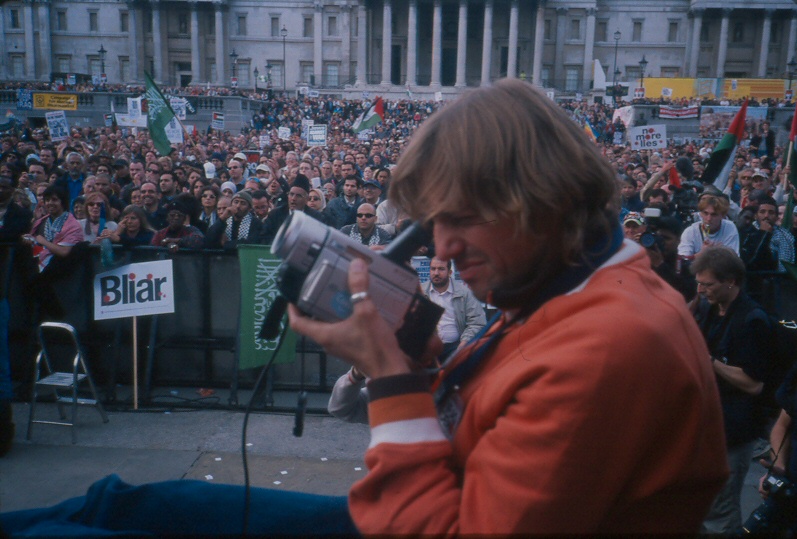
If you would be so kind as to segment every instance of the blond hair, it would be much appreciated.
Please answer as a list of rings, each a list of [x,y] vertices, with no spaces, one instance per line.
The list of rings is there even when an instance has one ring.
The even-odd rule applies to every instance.
[[[502,218],[512,220],[517,234],[551,238],[543,250],[546,260],[542,261],[549,272],[581,261],[586,248],[598,238],[604,238],[617,223],[615,174],[596,146],[572,120],[549,98],[530,84],[507,78],[490,87],[475,89],[463,95],[429,118],[416,133],[391,178],[390,198],[413,218],[428,221],[447,213],[474,211],[487,221]]]

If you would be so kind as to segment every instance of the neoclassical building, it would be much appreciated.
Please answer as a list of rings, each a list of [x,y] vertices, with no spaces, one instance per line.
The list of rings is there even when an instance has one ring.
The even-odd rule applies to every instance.
[[[86,78],[104,73],[109,84],[141,82],[145,70],[164,85],[230,85],[291,90],[304,86],[320,89],[378,89],[385,92],[455,90],[509,76],[523,77],[549,88],[573,92],[587,92],[593,83],[595,60],[600,62],[606,80],[630,81],[641,75],[640,60],[646,59],[645,77],[788,78],[789,62],[794,58],[797,35],[797,4],[786,0],[471,0],[71,0],[14,0],[4,2],[0,11],[0,80],[51,80],[73,74]]]

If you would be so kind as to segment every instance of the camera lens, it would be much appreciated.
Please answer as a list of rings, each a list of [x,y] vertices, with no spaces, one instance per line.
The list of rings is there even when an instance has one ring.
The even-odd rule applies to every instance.
[[[652,233],[646,232],[641,235],[640,239],[640,243],[643,247],[648,248],[652,248],[656,243],[656,236]]]

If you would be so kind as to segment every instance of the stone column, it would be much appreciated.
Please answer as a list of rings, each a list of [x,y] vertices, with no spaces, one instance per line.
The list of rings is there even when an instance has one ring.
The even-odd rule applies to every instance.
[[[36,61],[34,31],[34,27],[33,23],[34,19],[33,0],[25,0],[23,4],[24,29],[25,51],[25,77],[31,79],[36,79]]]
[[[517,68],[518,57],[517,53],[518,43],[518,27],[519,11],[518,0],[512,0],[510,8],[509,36],[508,45],[507,77],[516,78],[518,69]]]
[[[314,15],[313,19],[314,27],[314,53],[313,57],[315,82],[316,86],[323,86],[323,78],[323,5],[320,1],[316,0],[314,7]]]
[[[493,0],[486,0],[484,8],[484,21],[483,38],[482,61],[481,84],[483,86],[490,84],[491,74],[492,47],[493,35],[492,29],[493,19]]]
[[[0,62],[0,80],[6,80],[8,77],[10,71],[8,66],[8,62]],[[7,47],[4,39],[0,39],[0,58],[6,58],[7,51]],[[0,9],[0,28],[5,28],[5,10]]]
[[[467,28],[468,6],[468,0],[460,0],[459,7],[458,27],[457,48],[457,61],[455,86],[461,88],[467,85],[466,79],[467,53]]]
[[[408,14],[407,53],[407,66],[406,85],[413,86],[417,84],[417,27],[418,13],[417,0],[409,0]]]
[[[564,89],[564,72],[564,45],[566,38],[566,25],[567,21],[566,17],[568,8],[560,7],[556,9],[556,29],[555,50],[554,71],[552,76],[555,88],[558,83]]]
[[[721,28],[720,31],[718,53],[715,77],[720,78],[724,78],[724,69],[726,60],[729,28],[729,19],[732,10],[727,8],[722,10]]]
[[[191,12],[191,24],[190,28],[191,36],[191,60],[192,84],[199,84],[202,80],[202,57],[201,50],[198,2],[194,0],[190,0],[189,4]]]
[[[40,60],[39,61],[40,77],[42,81],[50,81],[52,70],[53,72],[52,59],[51,30],[50,20],[51,20],[51,0],[39,0],[38,20]]]
[[[340,84],[345,85],[350,83],[352,75],[350,71],[351,61],[351,5],[346,2],[341,7],[341,13],[342,13],[340,34],[342,39],[341,48],[342,64],[340,68]]]
[[[128,43],[130,66],[130,72],[131,82],[135,82],[141,80],[141,68],[144,56],[141,54],[140,45],[143,41],[140,36],[141,28],[139,21],[138,11],[134,1],[127,1],[129,29],[128,36]]]
[[[392,32],[392,0],[383,0],[383,18],[382,41],[382,76],[381,85],[391,85],[391,73],[392,69],[391,58]]]
[[[366,4],[365,0],[360,0],[358,8],[358,32],[357,55],[357,62],[356,85],[363,86],[367,84],[367,49]]]
[[[541,86],[542,63],[544,43],[544,26],[545,4],[543,0],[538,0],[537,4],[535,20],[535,38],[532,73],[532,82],[537,85]]]
[[[762,37],[758,67],[758,77],[762,78],[766,76],[767,67],[768,51],[771,33],[771,27],[772,17],[774,13],[775,9],[766,9],[764,12],[764,17],[762,29]]]
[[[584,52],[584,59],[582,71],[582,85],[581,92],[587,92],[590,88],[590,83],[592,80],[594,60],[594,48],[596,15],[597,11],[594,7],[587,9],[587,21]]]
[[[160,0],[151,0],[152,10],[152,19],[153,49],[154,71],[153,75],[155,82],[162,83],[167,83],[167,77],[164,71],[163,44],[162,36],[161,9]]]
[[[784,59],[786,63],[790,62],[795,55],[795,48],[797,45],[797,10],[792,10],[791,15],[788,39],[787,51],[788,53],[787,58]],[[784,69],[788,70],[788,66]]]
[[[693,20],[692,41],[690,54],[689,69],[689,77],[697,77],[700,47],[700,43],[703,9],[692,9]]]
[[[433,9],[433,26],[432,49],[432,65],[430,86],[438,89],[441,85],[442,47],[442,4],[441,0],[434,0]]]
[[[223,13],[223,4],[220,2],[214,2],[215,28],[216,83],[219,85],[226,85],[226,61],[225,46],[226,36]],[[286,81],[286,66],[283,66],[283,77]]]

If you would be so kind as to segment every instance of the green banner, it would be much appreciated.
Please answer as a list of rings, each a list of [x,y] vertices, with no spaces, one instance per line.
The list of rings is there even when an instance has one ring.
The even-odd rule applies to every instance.
[[[238,252],[241,280],[241,299],[239,369],[253,368],[266,364],[277,345],[277,340],[264,340],[257,337],[261,329],[263,321],[273,301],[278,294],[277,285],[277,269],[280,261],[270,252],[270,247],[261,245],[238,245]],[[285,336],[285,340],[276,359],[275,364],[292,362],[295,358],[296,334],[289,330]],[[287,316],[282,323],[287,325]]]

